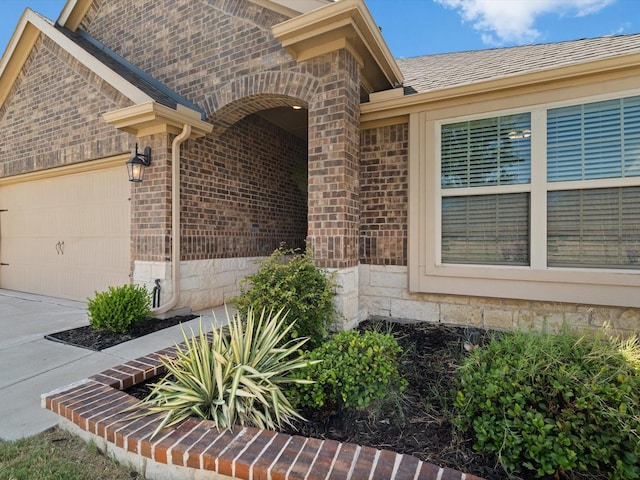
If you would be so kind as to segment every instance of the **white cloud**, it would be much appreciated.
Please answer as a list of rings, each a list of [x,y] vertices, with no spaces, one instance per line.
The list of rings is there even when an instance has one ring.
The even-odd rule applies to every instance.
[[[617,0],[433,0],[436,2],[458,11],[463,21],[472,23],[474,28],[480,31],[484,43],[493,46],[509,43],[524,44],[533,42],[540,38],[541,34],[535,27],[536,20],[541,16],[546,14],[569,15],[578,17],[593,14]]]

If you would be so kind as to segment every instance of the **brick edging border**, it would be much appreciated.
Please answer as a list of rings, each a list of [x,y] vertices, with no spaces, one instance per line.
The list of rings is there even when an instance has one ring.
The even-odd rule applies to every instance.
[[[43,395],[42,406],[61,416],[81,430],[102,439],[131,454],[141,456],[159,464],[215,472],[221,476],[246,480],[260,479],[283,480],[367,479],[374,480],[483,480],[476,476],[421,461],[416,457],[354,444],[297,436],[249,427],[236,427],[231,430],[217,431],[212,422],[191,418],[171,429],[165,429],[151,441],[150,436],[161,421],[161,414],[132,418],[125,410],[139,401],[135,398],[121,391],[164,372],[161,356],[175,357],[177,347],[170,347],[104,371],[85,380]]]

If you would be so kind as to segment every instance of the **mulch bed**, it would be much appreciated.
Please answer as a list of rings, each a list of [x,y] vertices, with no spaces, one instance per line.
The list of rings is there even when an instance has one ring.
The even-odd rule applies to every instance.
[[[311,409],[300,411],[308,422],[296,424],[296,429],[282,430],[287,433],[354,443],[416,456],[422,460],[441,466],[446,466],[492,480],[505,480],[509,478],[493,458],[485,458],[472,450],[472,440],[459,437],[452,424],[456,376],[452,373],[466,353],[463,345],[470,340],[475,344],[481,344],[489,334],[479,330],[421,323],[413,324],[384,323],[368,321],[360,325],[359,329],[376,328],[392,332],[404,350],[401,362],[401,374],[410,382],[407,390],[397,399],[362,412],[337,413],[328,409]],[[126,392],[142,400],[151,390],[147,384],[158,382],[156,378],[130,388]]]
[[[193,319],[198,317],[195,315],[184,315],[182,316],[176,316],[164,319],[151,318],[145,320],[136,326],[128,334],[121,334],[108,331],[95,329],[88,325],[47,335],[44,338],[54,341],[84,348],[95,351],[100,351],[127,341],[147,335],[179,324]]]
[[[489,336],[486,331],[425,323],[404,324],[396,323],[384,323],[382,332],[390,331],[403,349],[400,368],[400,373],[409,383],[407,390],[397,398],[362,412],[337,412],[326,409],[305,409],[300,412],[309,421],[295,425],[297,430],[290,429],[287,433],[353,443],[412,455],[424,461],[441,466],[446,466],[492,480],[505,480],[509,478],[494,458],[483,457],[472,449],[473,441],[458,434],[451,421],[455,414],[453,404],[456,392],[456,379],[455,370],[466,353],[464,343],[482,344]],[[380,328],[380,322],[367,321],[358,328]]]

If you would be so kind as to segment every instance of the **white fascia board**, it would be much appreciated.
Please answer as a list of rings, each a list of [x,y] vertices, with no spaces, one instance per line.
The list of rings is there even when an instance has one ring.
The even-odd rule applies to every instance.
[[[57,23],[64,26],[69,19],[72,12],[75,7],[77,0],[68,0],[65,5],[57,20]]]

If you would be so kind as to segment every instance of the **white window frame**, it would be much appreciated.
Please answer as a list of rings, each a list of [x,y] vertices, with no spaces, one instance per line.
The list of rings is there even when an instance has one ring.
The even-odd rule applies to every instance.
[[[640,95],[640,90],[635,89],[605,94],[578,97],[571,99],[498,110],[485,110],[468,115],[438,116],[438,112],[418,112],[410,115],[409,202],[409,291],[420,292],[562,302],[640,307],[640,270],[605,268],[547,267],[547,191],[640,186],[640,177],[636,177],[558,182],[547,182],[546,147],[546,113],[549,109]],[[443,263],[441,256],[441,203],[443,189],[447,196],[528,192],[530,196],[530,266],[454,264]],[[523,113],[531,113],[531,184],[441,189],[440,156],[441,126],[445,124]]]

